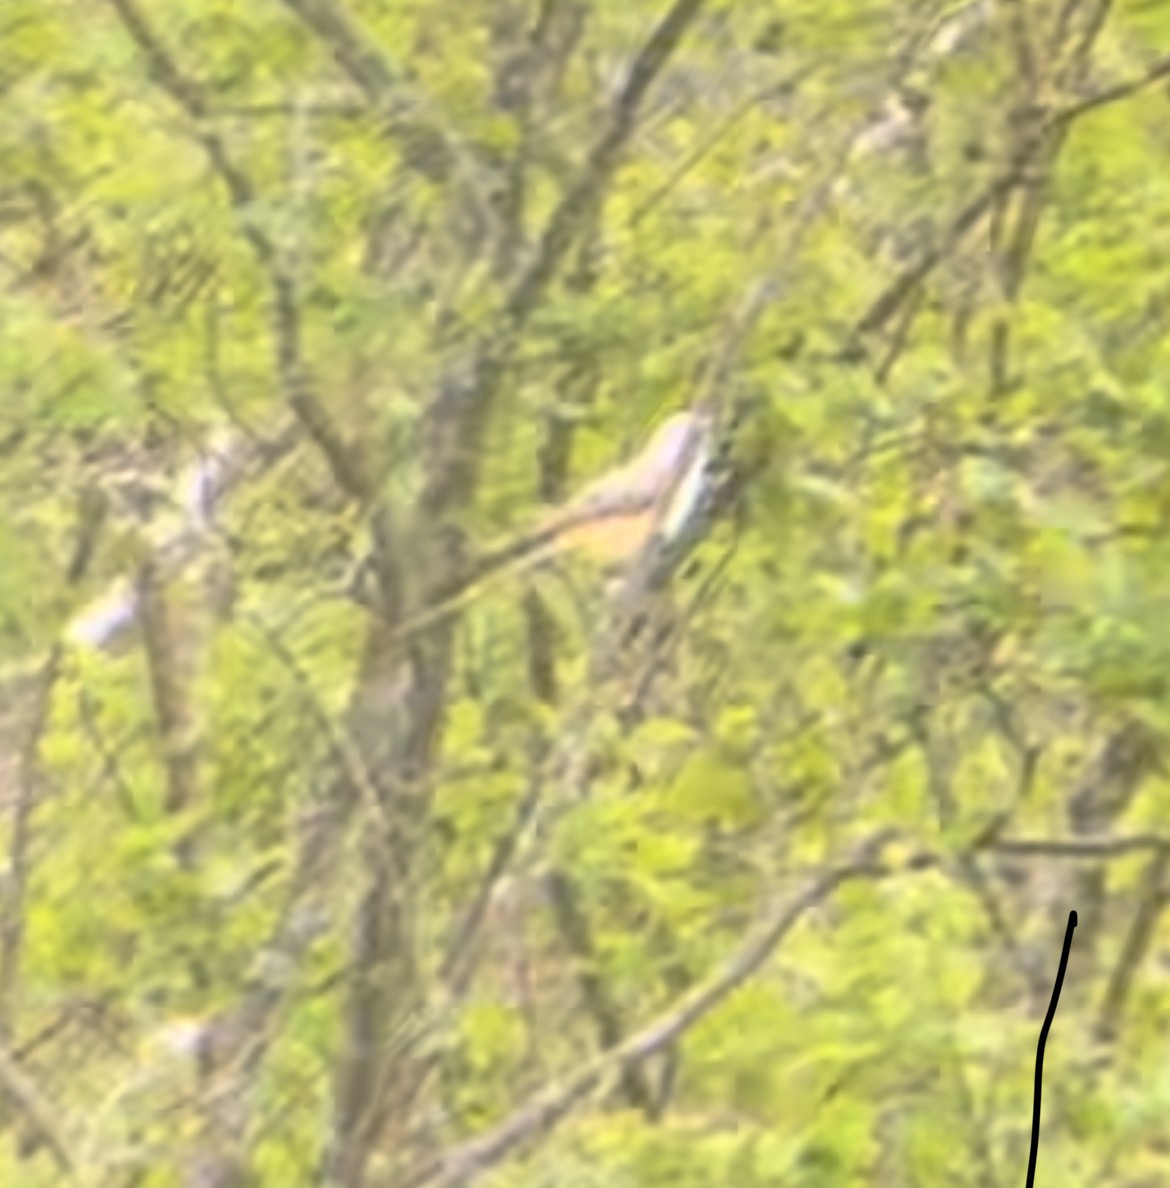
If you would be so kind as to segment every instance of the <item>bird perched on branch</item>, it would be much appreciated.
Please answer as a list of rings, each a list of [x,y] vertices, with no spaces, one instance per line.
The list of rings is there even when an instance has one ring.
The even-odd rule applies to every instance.
[[[697,506],[712,456],[713,417],[706,411],[685,411],[672,414],[658,427],[639,456],[592,481],[560,508],[546,515],[530,541],[541,557],[554,553],[581,553],[609,566],[621,566],[638,557],[656,531],[670,539],[678,532]]]
[[[398,626],[397,633],[404,638],[440,621],[475,599],[489,582],[528,571],[552,559],[569,555],[583,555],[610,570],[620,570],[634,563],[656,536],[668,545],[689,524],[693,515],[704,503],[714,451],[714,417],[708,410],[698,409],[674,413],[658,427],[639,456],[593,480],[562,505],[545,513],[534,528],[482,552],[440,600]],[[351,588],[358,601],[365,602],[359,593],[360,573]]]

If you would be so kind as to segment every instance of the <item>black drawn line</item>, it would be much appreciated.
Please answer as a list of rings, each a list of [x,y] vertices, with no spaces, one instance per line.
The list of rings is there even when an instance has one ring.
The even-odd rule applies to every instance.
[[[1065,974],[1073,936],[1077,923],[1077,913],[1070,910],[1060,962],[1050,1003],[1039,1037],[1036,1062],[1032,1125],[1029,1161],[1025,1188],[1033,1188],[1038,1151],[1040,1127],[1040,1114],[1044,1053],[1047,1039],[1055,1014]]]

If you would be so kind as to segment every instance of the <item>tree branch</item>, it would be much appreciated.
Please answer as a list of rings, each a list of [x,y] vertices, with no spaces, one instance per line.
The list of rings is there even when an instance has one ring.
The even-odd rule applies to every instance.
[[[672,1010],[561,1083],[545,1089],[495,1128],[432,1159],[402,1180],[398,1188],[422,1188],[433,1183],[446,1188],[462,1188],[494,1167],[524,1142],[546,1134],[607,1077],[638,1065],[670,1046],[752,977],[764,964],[803,916],[830,896],[842,884],[853,879],[883,877],[889,870],[879,863],[881,851],[895,839],[894,831],[884,829],[861,844],[850,859],[820,874],[796,898],[771,912],[755,935],[749,939],[720,972],[682,998]]]
[[[902,271],[872,303],[856,324],[851,336],[853,340],[882,329],[927,278],[955,249],[991,208],[996,201],[1019,183],[1019,169],[1013,169],[996,179],[957,213],[938,245],[930,248]]]
[[[1116,1038],[1132,989],[1134,976],[1147,955],[1154,938],[1158,920],[1170,904],[1170,890],[1167,886],[1167,873],[1170,868],[1170,849],[1161,846],[1155,852],[1146,869],[1138,908],[1121,948],[1121,953],[1111,973],[1094,1028],[1095,1037],[1106,1042]]]
[[[15,796],[11,812],[7,885],[0,899],[0,1035],[12,1032],[11,1004],[19,982],[26,922],[25,914],[31,859],[30,854],[34,811],[38,802],[38,761],[41,742],[48,725],[54,692],[62,671],[63,650],[59,644],[53,648],[39,670],[19,693],[4,687],[3,692],[13,705],[27,704],[33,709],[14,761]],[[73,590],[84,580],[92,560],[95,540],[106,512],[105,502],[83,507],[79,532],[65,577],[66,586]],[[0,779],[6,775],[5,743],[0,742]],[[0,713],[0,733],[8,727]]]
[[[993,842],[988,848],[997,853],[1024,856],[1039,856],[1078,859],[1093,859],[1105,857],[1119,857],[1151,850],[1158,851],[1170,851],[1170,838],[1156,835],[1139,835],[1128,837],[1091,837],[1072,839],[1004,839]]]
[[[17,1103],[38,1138],[44,1142],[61,1172],[70,1184],[77,1179],[80,1165],[60,1122],[63,1113],[57,1105],[45,1099],[40,1090],[5,1047],[0,1046],[0,1089]]]
[[[1057,110],[1052,117],[1053,122],[1066,125],[1092,111],[1133,97],[1164,79],[1170,78],[1170,56],[1158,61],[1137,78],[1108,87]]]
[[[507,309],[509,320],[518,325],[525,321],[572,242],[575,234],[615,170],[620,156],[634,129],[640,107],[649,88],[679,44],[683,35],[702,7],[705,0],[676,0],[673,6],[648,40],[635,60],[613,106],[608,124],[591,151],[577,181],[564,197],[548,222],[532,262],[520,278],[508,302]]]
[[[285,6],[327,46],[338,66],[388,122],[390,130],[403,144],[406,163],[436,183],[445,179],[456,155],[448,137],[431,123],[422,121],[411,110],[411,105],[397,95],[405,80],[398,76],[378,46],[364,32],[343,6],[330,0],[282,0]]]
[[[347,493],[362,501],[369,487],[355,452],[343,439],[312,386],[303,361],[301,345],[301,323],[294,281],[282,262],[277,246],[256,219],[257,194],[248,176],[238,168],[212,124],[212,111],[200,85],[183,73],[134,0],[107,0],[144,58],[151,78],[183,111],[194,126],[194,133],[226,190],[242,234],[268,278],[272,292],[274,333],[277,371],[287,403],[326,458],[336,481]]]
[[[436,444],[431,470],[418,503],[423,520],[434,521],[469,498],[477,481],[482,442],[494,400],[518,337],[615,173],[623,151],[636,126],[636,120],[647,91],[681,41],[683,35],[702,7],[704,0],[677,0],[636,56],[626,80],[612,104],[608,119],[579,173],[550,216],[529,263],[519,274],[504,303],[501,321],[482,338],[465,374],[449,374],[429,413]]]
[[[395,90],[400,81],[382,54],[362,33],[345,8],[328,0],[283,0],[284,5],[325,43],[329,46],[339,66],[372,104],[393,110]]]

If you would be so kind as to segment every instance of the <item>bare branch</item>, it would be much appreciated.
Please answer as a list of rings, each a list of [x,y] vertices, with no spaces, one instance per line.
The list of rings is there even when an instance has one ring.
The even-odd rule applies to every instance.
[[[441,965],[441,976],[454,996],[459,996],[466,990],[474,968],[471,956],[472,945],[486,917],[492,898],[515,855],[539,804],[540,794],[539,782],[534,780],[525,793],[508,828],[497,841],[471,904],[460,920],[449,943]]]
[[[200,717],[194,686],[197,653],[202,651],[190,608],[162,574],[153,557],[144,565],[139,579],[145,648],[154,707],[167,782],[166,807],[170,813],[190,812],[203,801],[199,777]]]
[[[16,788],[11,814],[11,834],[8,847],[8,877],[0,907],[0,1029],[7,1033],[11,1027],[10,1009],[20,976],[26,922],[25,910],[30,870],[29,851],[34,810],[38,800],[37,761],[41,738],[45,730],[52,702],[52,695],[61,671],[62,648],[56,647],[14,705],[26,700],[33,707],[30,721],[15,764],[14,781]],[[0,774],[4,766],[4,756],[0,753]]]
[[[339,66],[354,82],[370,102],[382,107],[390,107],[399,80],[382,54],[362,33],[343,6],[326,0],[283,0],[284,5],[330,47]]]
[[[339,67],[364,95],[366,99],[389,123],[390,130],[403,144],[407,164],[434,181],[444,180],[457,153],[447,136],[430,121],[421,120],[399,93],[405,80],[397,74],[379,47],[362,30],[343,5],[330,0],[283,0],[284,5],[327,46]]]
[[[249,620],[264,639],[275,656],[288,671],[299,689],[304,704],[327,743],[337,768],[360,798],[385,844],[389,846],[393,839],[393,830],[380,799],[374,780],[364,759],[344,724],[340,725],[334,722],[314,688],[312,679],[278,633],[270,628],[257,615],[250,615]]]
[[[636,1066],[669,1047],[755,974],[804,915],[831,895],[842,883],[859,878],[878,878],[890,872],[878,862],[882,851],[895,839],[894,831],[884,829],[861,844],[850,859],[821,873],[798,896],[770,913],[756,934],[747,941],[720,972],[682,998],[673,1009],[566,1080],[543,1091],[493,1129],[438,1156],[401,1180],[398,1188],[418,1188],[435,1183],[445,1188],[463,1188],[493,1168],[524,1142],[545,1135],[606,1078],[632,1066]]]
[[[270,437],[259,441],[235,436],[210,449],[191,468],[180,475],[172,497],[183,513],[177,522],[165,522],[159,531],[148,534],[143,546],[167,580],[178,579],[195,560],[205,554],[208,527],[222,502],[245,481],[267,473],[293,450],[303,437],[298,421],[290,417]],[[139,589],[123,574],[71,618],[65,629],[66,639],[93,647],[110,648],[140,620],[143,607]]]
[[[12,1023],[9,1013],[19,979],[25,930],[25,906],[30,868],[29,852],[33,815],[37,802],[37,762],[41,740],[47,725],[54,691],[62,670],[63,649],[58,643],[19,695],[11,696],[12,705],[25,704],[32,706],[31,716],[15,762],[14,780],[16,792],[11,815],[11,834],[8,850],[8,883],[0,903],[0,1032],[10,1032]],[[106,511],[105,501],[95,504],[84,499],[78,536],[65,576],[66,586],[75,589],[84,579],[92,559],[94,543]],[[0,778],[4,775],[5,757],[0,749]],[[8,725],[0,719],[0,730]],[[5,688],[6,697],[13,692]]]
[[[941,263],[959,247],[966,237],[1001,199],[1024,183],[1029,169],[1038,157],[1052,150],[1054,141],[1083,105],[1078,104],[1051,114],[1038,123],[1032,135],[1021,145],[1009,166],[956,214],[940,242],[923,253],[903,270],[872,303],[855,325],[851,338],[854,342],[862,336],[882,329]],[[1161,67],[1159,76],[1170,73],[1170,61]]]
[[[875,300],[857,322],[852,337],[855,339],[883,328],[935,269],[956,250],[967,236],[990,210],[996,201],[1019,183],[1019,171],[1014,169],[995,180],[960,210],[938,244],[930,248],[905,268]]]
[[[558,932],[575,966],[581,998],[594,1024],[602,1050],[613,1050],[620,1045],[626,1030],[620,1011],[600,970],[591,928],[582,907],[575,882],[565,870],[553,869],[545,879],[545,886]],[[654,1096],[639,1062],[627,1062],[617,1072],[624,1098],[629,1106],[650,1118],[654,1110]]]
[[[0,1045],[0,1089],[17,1103],[39,1139],[43,1141],[61,1171],[70,1183],[76,1181],[79,1169],[78,1160],[59,1120],[62,1116],[61,1108],[46,1099],[37,1085],[20,1066],[12,1054],[4,1047]]]
[[[591,151],[576,183],[564,197],[550,219],[532,262],[520,279],[508,302],[507,311],[510,320],[518,326],[524,322],[547,285],[586,217],[616,169],[620,156],[633,132],[642,102],[651,85],[677,47],[687,28],[703,6],[704,0],[676,0],[674,5],[648,40],[634,62],[612,108],[609,123]]]
[[[1111,973],[1095,1026],[1095,1035],[1105,1041],[1114,1039],[1120,1026],[1132,989],[1134,975],[1150,951],[1159,918],[1170,904],[1170,889],[1167,885],[1167,874],[1170,869],[1170,849],[1160,846],[1151,859],[1145,872],[1139,906],[1123,944],[1119,958]]]
[[[1050,51],[1050,60],[1057,62],[1054,76],[1058,89],[1067,89],[1075,75],[1085,71],[1092,48],[1103,29],[1112,7],[1112,0],[1067,0],[1058,16]],[[1081,22],[1079,35],[1074,37],[1073,26],[1079,17]]]
[[[1170,56],[1155,63],[1137,78],[1113,85],[1057,110],[1052,117],[1053,122],[1066,125],[1090,112],[1135,96],[1161,81],[1170,77]]]
[[[1124,856],[1145,851],[1170,851],[1170,837],[1154,835],[1140,835],[1128,837],[1088,837],[1072,839],[1004,839],[993,842],[988,848],[994,852],[1022,856],[1060,857],[1074,859],[1092,859]]]

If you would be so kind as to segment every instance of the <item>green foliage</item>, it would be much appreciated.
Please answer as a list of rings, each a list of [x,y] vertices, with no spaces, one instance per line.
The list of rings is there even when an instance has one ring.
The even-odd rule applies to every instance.
[[[631,1076],[608,1074],[524,1154],[483,1167],[497,1185],[990,1185],[1023,1173],[1035,1043],[1069,907],[1083,915],[1048,1057],[1040,1183],[1139,1185],[1166,1179],[1165,887],[1168,453],[1166,93],[1151,71],[1170,46],[1166,4],[795,2],[703,6],[633,117],[615,174],[569,227],[571,241],[529,313],[516,313],[553,216],[580,176],[664,4],[134,1],[186,88],[176,89],[119,4],[7,0],[0,26],[0,776],[5,814],[0,892],[0,1036],[38,1101],[4,1083],[0,1184],[55,1184],[71,1156],[85,1185],[192,1183],[200,1157],[236,1153],[258,1186],[317,1182],[363,1060],[377,1065],[358,1105],[385,1110],[368,1139],[370,1185],[514,1118],[527,1101],[708,987],[759,925],[878,827],[898,833],[877,867],[809,907],[764,962]],[[366,553],[390,570],[387,616],[426,609],[462,549],[472,556],[538,523],[544,490],[569,490],[633,455],[660,419],[692,400],[713,367],[741,495],[653,601],[653,630],[607,656],[617,578],[575,559],[490,580],[435,630],[398,640],[358,589]],[[266,445],[219,506],[213,532],[177,548],[165,528],[184,524],[182,478],[223,428]],[[56,645],[69,618],[149,559],[159,562],[158,613],[104,651]],[[1025,172],[968,226],[956,223],[1024,154]],[[1072,104],[1074,115],[1036,152],[1024,132]],[[775,287],[737,342],[735,323],[762,278]],[[484,376],[499,380],[480,425],[462,421]],[[323,448],[318,416],[334,430],[352,474]],[[1033,45],[1030,87],[1015,19],[1023,11]],[[212,1037],[202,1072],[188,1041],[200,1026]],[[54,1158],[44,1117],[69,1151]],[[229,570],[231,598],[208,593]]]

